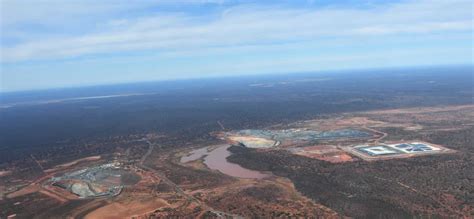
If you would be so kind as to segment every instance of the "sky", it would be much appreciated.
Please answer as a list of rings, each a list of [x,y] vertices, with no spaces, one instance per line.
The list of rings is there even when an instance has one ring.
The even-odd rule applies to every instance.
[[[0,92],[116,83],[257,74],[416,66],[459,65],[473,65],[473,4],[471,0],[405,0],[399,1],[377,0],[289,0],[285,1],[205,0],[1,0],[0,39]]]

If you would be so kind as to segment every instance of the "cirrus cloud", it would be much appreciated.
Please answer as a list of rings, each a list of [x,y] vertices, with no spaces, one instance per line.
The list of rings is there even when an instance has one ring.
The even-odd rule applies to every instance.
[[[254,4],[235,4],[218,7],[205,13],[196,13],[192,11],[168,10],[149,11],[135,16],[119,16],[126,10],[141,10],[157,4],[223,4],[223,1],[185,1],[172,3],[168,1],[149,2],[145,1],[105,1],[95,4],[90,1],[74,1],[68,4],[58,4],[63,8],[54,8],[54,1],[48,0],[38,7],[28,6],[24,13],[32,13],[28,16],[6,14],[2,22],[2,37],[17,38],[10,43],[2,43],[2,62],[17,62],[35,60],[49,60],[71,58],[92,55],[103,55],[133,52],[143,52],[152,51],[165,54],[170,53],[197,53],[218,48],[239,48],[244,49],[250,46],[264,48],[268,46],[333,38],[342,38],[354,40],[370,37],[383,37],[387,35],[407,35],[417,37],[425,35],[441,33],[462,33],[468,35],[472,33],[472,19],[471,2],[466,0],[406,1],[360,8],[354,7],[311,7],[307,8],[277,4],[268,5]],[[22,29],[20,24],[26,23],[31,19],[37,19],[39,23],[44,22],[44,26],[67,25],[70,17],[80,19],[75,23],[91,25],[88,27],[78,27],[79,31],[61,32],[57,34],[53,31],[44,31],[47,37],[28,37],[42,34],[41,30]],[[2,7],[16,11],[15,7],[23,8],[18,2],[3,0]],[[62,11],[55,18],[69,18],[64,22],[53,19],[47,14]],[[87,12],[97,17],[88,18]],[[65,29],[74,29],[72,26]]]

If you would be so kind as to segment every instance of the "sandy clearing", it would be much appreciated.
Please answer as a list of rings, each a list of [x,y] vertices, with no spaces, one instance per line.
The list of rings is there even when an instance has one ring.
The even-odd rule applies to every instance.
[[[0,177],[10,175],[11,173],[11,171],[1,170],[0,171]]]
[[[440,112],[458,110],[467,110],[474,109],[474,105],[470,104],[470,105],[449,106],[433,107],[427,107],[407,108],[400,109],[382,110],[378,110],[365,112],[365,113],[370,114],[402,114],[423,113],[427,113]]]
[[[168,205],[167,202],[162,199],[155,198],[150,200],[146,200],[138,201],[140,200],[135,200],[124,202],[115,202],[102,207],[95,210],[85,216],[86,219],[94,219],[98,218],[103,219],[129,218],[133,216],[137,216],[151,212],[157,209]]]
[[[63,203],[67,202],[67,199],[64,198],[59,196],[59,195],[56,194],[47,190],[40,190],[39,192],[52,198],[55,199],[61,203]]]
[[[25,187],[19,190],[8,194],[7,197],[8,198],[13,198],[29,194],[37,192],[41,189],[41,186],[37,184],[32,184],[30,185]]]
[[[247,146],[247,147],[254,148],[268,148],[274,146],[276,142],[273,140],[268,139],[259,137],[249,136],[230,136],[228,137],[231,141],[236,142],[240,142]]]
[[[87,157],[83,158],[70,162],[63,164],[57,165],[50,169],[45,170],[44,172],[52,172],[57,170],[60,169],[72,166],[78,164],[79,162],[88,161],[92,161],[101,159],[101,156],[89,156],[91,157]]]

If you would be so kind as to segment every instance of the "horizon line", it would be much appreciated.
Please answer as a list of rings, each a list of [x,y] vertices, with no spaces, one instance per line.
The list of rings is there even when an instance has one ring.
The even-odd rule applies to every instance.
[[[458,64],[425,65],[396,66],[388,67],[387,66],[381,67],[372,67],[350,68],[329,69],[321,70],[279,72],[272,72],[250,73],[243,74],[223,75],[214,75],[198,77],[179,78],[157,79],[147,81],[143,80],[135,81],[122,82],[112,83],[106,83],[88,84],[80,85],[60,86],[56,86],[45,88],[22,89],[8,90],[2,90],[0,86],[0,95],[19,93],[37,92],[46,91],[83,88],[94,87],[112,86],[123,85],[137,84],[148,83],[169,82],[184,81],[193,80],[216,79],[232,78],[251,77],[261,76],[284,75],[294,74],[323,73],[347,73],[351,71],[370,71],[377,70],[400,69],[407,69],[416,68],[420,69],[439,68],[451,68],[455,67],[470,68],[474,67],[474,63],[460,63]]]

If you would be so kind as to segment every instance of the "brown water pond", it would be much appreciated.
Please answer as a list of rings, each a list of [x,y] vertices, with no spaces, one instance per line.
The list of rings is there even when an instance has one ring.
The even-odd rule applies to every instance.
[[[228,162],[226,158],[231,155],[231,152],[227,150],[231,145],[222,145],[208,152],[208,147],[195,150],[190,152],[190,154],[181,158],[181,162],[184,163],[196,160],[204,157],[204,163],[208,168],[213,170],[217,170],[227,175],[240,178],[249,178],[256,179],[265,178],[271,175],[260,172],[248,169],[241,167],[240,165]]]

